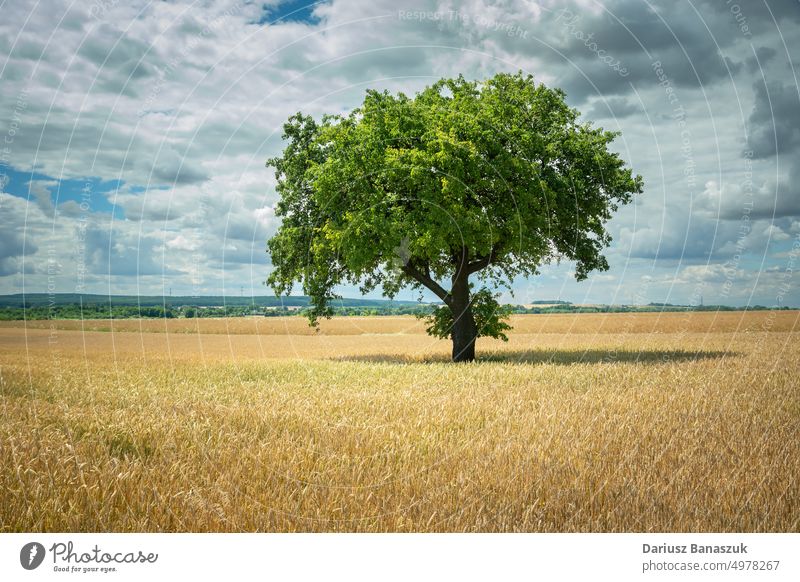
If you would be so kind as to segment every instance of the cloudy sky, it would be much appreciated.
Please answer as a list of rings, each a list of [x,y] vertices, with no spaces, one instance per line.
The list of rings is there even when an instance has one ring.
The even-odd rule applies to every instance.
[[[800,305],[800,151],[800,4],[797,0],[553,1],[457,1],[332,0],[309,5],[306,1],[134,1],[41,2],[0,0],[0,223],[0,293],[69,292],[155,294],[270,294],[263,282],[270,269],[264,241],[276,230],[274,176],[264,161],[281,150],[281,123],[297,110],[316,115],[345,112],[359,104],[367,87],[412,93],[442,77],[486,78],[500,71],[532,73],[539,81],[565,89],[569,103],[598,125],[623,132],[615,147],[645,182],[645,192],[611,221],[610,270],[576,284],[570,263],[546,268],[538,278],[514,281],[515,302],[559,298],[576,302],[639,303],[662,301],[676,303]],[[342,288],[344,296],[357,296],[355,289]]]

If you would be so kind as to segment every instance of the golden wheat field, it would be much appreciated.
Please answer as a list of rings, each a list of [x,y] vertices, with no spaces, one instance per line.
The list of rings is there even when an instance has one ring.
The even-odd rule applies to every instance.
[[[195,320],[13,322],[0,325],[0,531],[527,531],[531,532],[666,531],[800,531],[800,312],[756,312],[516,316],[509,343],[480,339],[477,363],[448,364],[449,343],[427,337],[419,321],[406,317],[340,318],[325,322],[317,334],[298,317]]]

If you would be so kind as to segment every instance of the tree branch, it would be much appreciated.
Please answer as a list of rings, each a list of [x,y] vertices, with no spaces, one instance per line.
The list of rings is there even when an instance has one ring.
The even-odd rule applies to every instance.
[[[467,264],[466,267],[466,273],[471,274],[483,269],[490,265],[495,259],[499,250],[499,245],[493,245],[488,255],[483,256],[474,261]]]
[[[405,265],[402,268],[403,273],[412,278],[427,288],[443,301],[447,305],[449,306],[451,302],[450,294],[430,276],[429,270],[426,265],[424,272],[409,262]]]

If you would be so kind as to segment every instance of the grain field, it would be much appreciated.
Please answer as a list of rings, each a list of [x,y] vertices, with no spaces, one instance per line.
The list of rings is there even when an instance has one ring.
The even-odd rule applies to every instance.
[[[429,338],[414,317],[336,318],[314,333],[298,317],[203,320],[7,322],[0,325],[0,531],[525,531],[529,532],[688,531],[799,531],[800,516],[800,312],[542,315],[516,316],[510,343],[479,339],[477,363],[448,364],[449,343]]]

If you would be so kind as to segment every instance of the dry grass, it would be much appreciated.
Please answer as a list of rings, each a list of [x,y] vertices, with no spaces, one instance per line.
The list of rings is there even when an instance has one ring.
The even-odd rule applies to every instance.
[[[425,334],[425,325],[414,317],[406,316],[359,317],[336,317],[329,320],[321,320],[319,331],[309,327],[304,317],[256,317],[234,318],[114,320],[0,321],[0,328],[54,329],[58,330],[187,334],[314,336],[320,335],[411,334]],[[576,334],[617,333],[673,333],[677,331],[692,333],[799,330],[798,312],[782,312],[757,311],[753,312],[707,312],[568,314],[549,314],[512,316],[515,333]]]
[[[521,316],[509,344],[479,340],[483,362],[467,365],[446,364],[447,343],[429,339],[412,318],[345,318],[328,322],[321,334],[310,335],[300,319],[113,322],[115,333],[69,331],[77,322],[58,322],[53,330],[6,324],[0,327],[0,531],[797,531],[800,527],[800,343],[797,312],[763,313]]]

